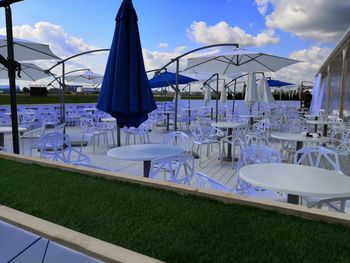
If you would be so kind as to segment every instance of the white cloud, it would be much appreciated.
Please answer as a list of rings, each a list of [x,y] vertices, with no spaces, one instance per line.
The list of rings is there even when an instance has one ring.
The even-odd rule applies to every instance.
[[[160,42],[158,45],[159,48],[165,48],[169,47],[169,44],[165,42]]]
[[[270,0],[255,0],[255,2],[257,6],[257,8],[260,14],[265,15],[267,11],[268,5],[269,7]]]
[[[340,37],[350,25],[350,0],[338,0],[334,1],[324,0],[272,0],[274,11],[266,17],[266,24],[269,28],[276,29],[280,29],[292,33],[298,37],[320,41],[337,41]]]
[[[76,54],[90,50],[97,49],[97,47],[86,43],[82,38],[76,37],[69,34],[65,32],[63,27],[59,25],[48,23],[50,22],[37,22],[34,26],[28,25],[14,26],[13,31],[14,37],[21,38],[38,42],[49,44],[51,49],[57,56],[62,57],[66,57],[71,55]],[[0,28],[0,34],[6,34],[6,28]]]
[[[283,69],[271,75],[281,80],[299,84],[304,80],[310,81],[314,82],[314,77],[317,72],[321,66],[332,50],[331,48],[317,46],[313,46],[308,48],[292,52],[289,56],[290,58],[303,61],[305,62],[298,63]]]
[[[143,49],[143,56],[146,70],[149,70],[158,69],[162,67],[168,63],[173,59],[179,56],[184,53],[186,47],[182,46],[175,48],[175,50],[170,52],[151,51],[146,49]],[[214,49],[209,49],[194,53],[180,59],[180,71],[186,68],[187,64],[187,59],[191,57],[210,55],[220,52],[220,49],[212,48]],[[167,69],[169,71],[175,71],[175,67],[176,63],[172,63]]]
[[[212,26],[208,26],[204,21],[196,22],[195,20],[187,31],[189,37],[198,43],[208,44],[225,43],[238,43],[243,46],[261,46],[271,44],[275,44],[279,42],[279,38],[275,36],[275,35],[273,30],[267,30],[260,33],[255,36],[247,33],[241,28],[236,26],[231,28],[226,22],[222,21]]]

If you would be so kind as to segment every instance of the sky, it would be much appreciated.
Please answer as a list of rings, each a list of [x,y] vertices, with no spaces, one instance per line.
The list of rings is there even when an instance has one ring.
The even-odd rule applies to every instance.
[[[239,43],[242,48],[297,59],[303,62],[281,70],[276,73],[268,73],[267,76],[276,77],[288,82],[299,83],[304,80],[313,81],[315,74],[342,35],[350,25],[350,0],[185,0],[132,0],[137,14],[146,70],[159,68],[178,55],[196,48],[216,43]],[[54,53],[62,58],[93,49],[110,48],[115,25],[115,17],[122,0],[25,0],[12,5],[13,26],[14,36],[20,38],[48,44]],[[67,71],[82,68],[89,68],[95,72],[103,74],[108,54],[103,52],[94,55],[82,56],[67,64]],[[0,14],[0,34],[6,34],[4,9]],[[57,61],[41,61],[36,63],[45,69],[55,64]],[[187,62],[185,58],[181,62],[181,67],[185,67]]]

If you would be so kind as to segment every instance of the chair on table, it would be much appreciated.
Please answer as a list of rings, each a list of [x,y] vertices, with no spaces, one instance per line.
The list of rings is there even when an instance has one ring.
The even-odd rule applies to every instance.
[[[222,184],[211,177],[201,172],[196,172],[194,177],[195,179],[195,183],[196,187],[203,189],[210,190],[220,191],[225,192],[232,192],[233,189],[230,188],[223,184]]]
[[[80,164],[84,165],[84,164],[88,165],[91,163],[91,159],[86,155],[72,147],[70,141],[69,136],[67,135],[55,132],[51,132],[44,135],[40,143],[40,152],[41,158],[50,160],[55,161],[61,161],[68,164]]]
[[[95,154],[96,136],[97,138],[97,143],[99,146],[99,142],[100,136],[103,136],[108,148],[108,140],[107,131],[105,130],[99,130],[95,125],[92,119],[87,117],[81,117],[80,120],[80,127],[83,131],[82,137],[81,140],[80,151],[82,151],[83,143],[86,137],[90,137],[91,139],[91,143],[93,147],[93,154]]]
[[[340,169],[339,157],[337,152],[333,151],[322,146],[306,146],[301,149],[297,151],[294,156],[294,163],[301,165],[307,165],[321,168],[329,170],[333,170],[340,174],[343,174]],[[324,205],[338,212],[345,212],[345,206],[346,200],[350,198],[350,197],[340,198],[322,199],[318,198],[302,197],[306,202],[306,207],[315,207],[320,208]]]
[[[239,177],[239,170],[243,167],[247,165],[262,163],[281,163],[280,153],[277,151],[265,145],[250,145],[248,146],[242,147],[237,169],[237,180],[234,189],[238,192],[242,194],[249,194],[250,185],[243,181]],[[259,189],[258,187],[254,187],[254,189]]]
[[[193,136],[192,152],[194,152],[194,145],[197,145],[197,153],[199,156],[199,166],[201,166],[201,160],[202,146],[205,145],[207,146],[207,152],[206,154],[209,159],[210,155],[210,147],[214,144],[218,144],[219,148],[219,155],[221,159],[221,149],[220,140],[217,138],[221,135],[223,135],[221,131],[217,129],[211,129],[211,133],[210,134],[206,133],[204,133],[200,125],[196,124],[191,124],[190,129],[191,127],[191,132]]]
[[[189,184],[194,174],[194,158],[191,156],[184,153],[184,154],[168,156],[152,160],[150,169],[149,178],[158,179],[169,181],[174,183],[185,184]]]

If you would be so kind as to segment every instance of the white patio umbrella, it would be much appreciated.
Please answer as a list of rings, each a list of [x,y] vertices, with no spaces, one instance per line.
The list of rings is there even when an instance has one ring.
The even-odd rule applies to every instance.
[[[87,70],[88,71],[83,71],[82,73],[71,75],[67,75],[65,78],[66,82],[82,83],[83,84],[97,85],[101,84],[103,80],[103,75]]]
[[[32,63],[21,63],[21,71],[20,76],[22,77],[18,77],[18,74],[16,74],[16,78],[17,80],[26,81],[35,81],[46,77],[50,77],[51,76],[43,71],[45,70]],[[8,79],[8,71],[6,67],[0,64],[0,79]]]
[[[227,94],[225,86],[225,80],[224,80],[220,88],[220,101],[224,103],[227,102]]]
[[[35,60],[61,59],[53,53],[48,45],[34,42],[22,39],[14,38],[14,60],[18,61]],[[6,36],[0,35],[0,54],[6,58],[7,58],[7,41]]]
[[[269,86],[265,77],[262,77],[259,82],[257,90],[258,94],[258,101],[262,103],[266,103],[268,104],[275,103],[275,100],[271,92],[271,90]]]
[[[188,71],[205,72],[219,73],[221,75],[226,75],[238,72],[275,72],[284,67],[300,62],[300,61],[282,57],[272,55],[259,52],[255,52],[249,51],[245,49],[236,49],[231,52],[226,54],[220,53],[214,55],[189,58],[187,68],[184,70]]]
[[[256,83],[255,73],[251,72],[249,72],[248,75],[248,82],[247,89],[246,91],[244,100],[248,107],[249,106],[250,108],[250,112],[252,107],[258,100],[258,95]]]
[[[211,99],[211,91],[209,86],[205,86],[204,89],[204,97],[205,105],[207,106]]]

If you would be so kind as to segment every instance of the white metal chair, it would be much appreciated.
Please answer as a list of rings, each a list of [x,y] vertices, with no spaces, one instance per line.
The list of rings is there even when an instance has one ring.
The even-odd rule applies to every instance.
[[[133,137],[133,143],[135,144],[137,143],[137,139],[139,139],[139,142],[143,144],[150,143],[149,132],[153,124],[152,122],[143,122],[138,128],[134,127],[126,128],[124,129],[125,135],[125,145],[129,145],[130,143],[130,138]]]
[[[18,123],[19,127],[21,127],[25,128],[29,130],[34,126],[35,118],[35,112],[33,111],[23,111],[18,113]]]
[[[331,144],[328,147],[336,151],[340,155],[349,155],[350,153],[350,128],[346,126],[337,126],[330,129]]]
[[[100,130],[96,128],[92,119],[90,118],[85,117],[81,117],[80,120],[80,127],[83,131],[82,137],[81,140],[80,151],[82,151],[83,143],[86,137],[90,137],[92,146],[93,148],[93,154],[95,154],[96,136],[98,145],[99,143],[100,136],[103,136],[108,148],[108,140],[107,131],[105,130]]]
[[[33,149],[39,149],[40,147],[40,142],[45,133],[45,128],[46,124],[44,120],[41,127],[36,129],[31,130],[27,132],[26,132],[19,136],[19,140],[21,141],[21,153],[24,154],[25,154],[25,142],[28,141],[29,145],[29,152],[31,157]]]
[[[306,165],[337,171],[340,175],[341,173],[339,160],[338,153],[334,151],[321,146],[306,146],[301,149],[297,151],[294,156],[294,163],[301,165]],[[344,198],[320,199],[316,198],[304,197],[303,198],[306,202],[307,207],[315,207],[320,208],[324,205],[338,212],[345,212],[345,203],[350,197]]]
[[[194,174],[194,159],[192,156],[185,154],[168,156],[156,159],[151,161],[151,166],[149,176],[149,178],[165,180],[168,181],[181,184],[189,184]]]
[[[85,164],[87,165],[91,163],[91,159],[86,155],[72,147],[70,141],[69,136],[67,135],[55,132],[51,132],[44,135],[41,141],[40,146],[40,152],[41,158],[48,159],[54,161],[61,161],[65,163],[72,164]]]
[[[207,152],[206,154],[209,159],[210,155],[210,147],[214,144],[218,144],[219,148],[219,154],[221,159],[221,145],[220,141],[216,135],[217,129],[212,129],[213,133],[209,134],[204,133],[200,125],[196,124],[191,124],[190,129],[191,127],[191,132],[193,136],[192,153],[194,149],[194,145],[197,145],[197,151],[196,151],[199,156],[199,166],[201,166],[201,162],[202,146],[205,145],[207,146]]]
[[[225,137],[221,140],[222,144],[222,148],[221,146],[222,151],[221,156],[224,156],[225,146],[225,144],[230,144],[232,147],[232,157],[233,155],[232,162],[232,166],[234,166],[234,163],[235,149],[238,145],[239,148],[241,145],[241,141],[246,134],[247,130],[247,126],[246,125],[242,125],[237,127],[232,130],[232,135],[227,136]],[[221,159],[221,165],[223,165],[223,158],[219,158]]]

